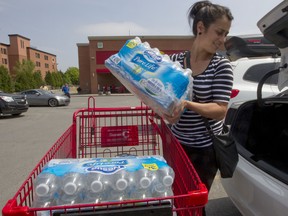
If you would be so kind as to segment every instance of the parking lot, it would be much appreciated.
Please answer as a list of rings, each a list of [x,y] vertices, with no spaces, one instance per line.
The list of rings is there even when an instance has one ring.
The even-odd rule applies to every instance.
[[[69,106],[50,108],[52,107],[30,107],[27,113],[25,113],[18,117],[9,117],[11,116],[0,117],[0,138],[1,142],[0,161],[0,167],[1,171],[0,176],[0,203],[1,211],[8,199],[11,199],[28,175],[30,171],[34,168],[40,159],[72,123],[72,117],[74,112],[79,109],[87,107],[89,95],[72,95],[71,102]],[[209,198],[209,202],[207,205],[207,216],[240,216],[241,215],[227,196],[222,187],[219,176],[217,176],[214,182]],[[90,106],[107,107],[132,106],[140,105],[140,101],[135,97],[131,95],[110,95],[108,96],[94,96],[95,100],[90,99]]]

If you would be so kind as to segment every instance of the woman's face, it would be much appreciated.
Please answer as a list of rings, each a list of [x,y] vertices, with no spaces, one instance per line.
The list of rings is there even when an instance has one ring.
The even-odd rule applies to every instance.
[[[226,18],[228,17],[224,16],[220,19],[216,20],[216,22],[212,23],[205,32],[204,30],[203,39],[203,45],[205,50],[210,53],[214,53],[218,50],[222,48],[223,48],[224,43],[229,32],[231,25],[231,21]]]

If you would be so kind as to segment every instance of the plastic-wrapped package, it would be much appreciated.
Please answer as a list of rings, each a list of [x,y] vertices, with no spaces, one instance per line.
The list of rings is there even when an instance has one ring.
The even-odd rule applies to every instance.
[[[172,192],[172,186],[175,176],[173,169],[167,163],[163,157],[159,155],[151,156],[122,156],[112,158],[66,159],[51,159],[39,175],[35,180],[35,201],[33,204],[34,207],[40,207],[56,205],[71,205],[79,203],[98,203],[110,201],[119,201],[133,199],[141,199],[158,196],[170,196]]]
[[[142,43],[139,37],[128,40],[118,53],[111,56],[105,61],[105,65],[118,80],[128,89],[132,92],[143,102],[154,110],[158,115],[163,116],[163,114],[171,116],[181,101],[187,97],[192,88],[192,71],[189,69],[183,69],[179,62],[174,62],[170,60],[169,56],[165,54],[161,54],[157,48],[151,48],[148,42]]]

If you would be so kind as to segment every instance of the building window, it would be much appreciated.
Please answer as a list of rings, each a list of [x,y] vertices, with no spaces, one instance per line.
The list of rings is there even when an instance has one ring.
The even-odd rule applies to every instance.
[[[45,68],[49,68],[49,64],[45,63]]]
[[[36,65],[37,67],[41,67],[41,66],[40,62],[36,61]]]
[[[6,64],[8,64],[8,60],[4,58],[2,58],[2,64],[8,65]]]
[[[24,45],[24,41],[22,40],[20,40],[21,48],[25,48]]]
[[[7,54],[7,50],[5,48],[1,48],[1,54]]]
[[[39,53],[35,53],[35,57],[38,58],[40,58],[40,54]]]
[[[48,60],[48,56],[46,55],[44,55],[44,59],[47,60]]]

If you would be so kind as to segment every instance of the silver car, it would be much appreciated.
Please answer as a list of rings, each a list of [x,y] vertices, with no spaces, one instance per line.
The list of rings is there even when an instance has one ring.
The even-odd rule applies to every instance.
[[[230,198],[242,214],[246,216],[279,216],[288,215],[288,159],[287,155],[288,135],[288,92],[286,89],[288,85],[288,15],[287,11],[288,5],[288,1],[285,0],[276,7],[258,22],[258,26],[263,33],[265,37],[275,44],[281,50],[281,58],[280,67],[268,73],[270,75],[279,73],[278,86],[281,92],[275,96],[267,97],[261,96],[261,90],[264,85],[264,79],[260,81],[257,91],[257,99],[245,102],[237,105],[234,117],[231,121],[231,133],[237,143],[237,147],[239,154],[239,162],[232,178],[228,179],[222,179],[222,185]],[[234,102],[229,109],[228,114],[235,104]]]
[[[41,89],[29,89],[31,90],[26,90],[21,92],[21,94],[26,95],[26,96],[29,106],[48,106],[52,107],[61,106],[65,106],[69,105],[70,101],[70,98],[64,95],[56,94],[50,91],[45,90]]]

